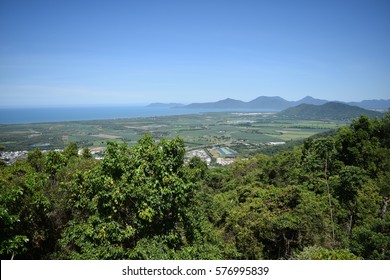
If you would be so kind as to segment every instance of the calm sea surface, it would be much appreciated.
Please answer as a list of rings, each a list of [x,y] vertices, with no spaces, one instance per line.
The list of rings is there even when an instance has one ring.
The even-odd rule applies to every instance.
[[[78,107],[70,108],[72,107],[62,108],[32,108],[0,109],[0,124],[18,124],[29,123],[52,122],[72,121],[91,120],[116,119],[121,118],[147,117],[160,116],[175,115],[197,113],[200,111],[198,110],[165,108],[159,107],[158,108],[152,107],[138,106],[140,107]]]
[[[58,108],[34,108],[0,109],[0,124],[20,124],[31,123],[54,122],[72,121],[91,120],[115,119],[124,118],[148,117],[159,116],[179,115],[188,114],[193,114],[212,111],[215,112],[229,111],[227,110],[193,109],[177,108],[150,107],[141,106],[136,107],[92,107]]]

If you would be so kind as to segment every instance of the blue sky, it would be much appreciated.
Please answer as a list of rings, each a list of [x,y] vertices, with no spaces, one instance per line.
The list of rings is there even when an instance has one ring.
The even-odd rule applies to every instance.
[[[152,102],[203,102],[220,100],[228,97],[248,101],[260,96],[280,96],[288,100],[297,100],[307,95],[331,100],[354,101],[373,99],[390,98],[390,0],[345,1],[341,0],[307,1],[256,0],[218,1],[209,0],[183,1],[136,1],[100,0],[88,1],[0,0],[0,107],[146,104]]]

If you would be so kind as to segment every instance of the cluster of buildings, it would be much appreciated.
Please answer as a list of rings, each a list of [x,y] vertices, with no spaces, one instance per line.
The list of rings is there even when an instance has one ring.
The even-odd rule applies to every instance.
[[[0,160],[4,161],[5,163],[10,165],[14,163],[15,161],[19,159],[23,159],[27,158],[28,152],[29,151],[1,151],[0,154]]]
[[[210,166],[213,160],[213,158],[215,159],[214,163],[218,165],[224,166],[232,164],[235,160],[236,154],[236,152],[227,147],[219,147],[211,149],[210,148],[207,152],[205,149],[198,149],[190,151],[187,152],[186,157],[186,162],[187,162],[193,157],[198,157],[203,161],[209,166]]]
[[[5,164],[10,165],[14,163],[15,161],[25,159],[27,158],[29,151],[0,151],[0,161],[3,161]],[[103,157],[103,150],[101,149],[91,149],[91,153],[94,159],[101,160]],[[64,150],[60,149],[54,149],[54,151],[62,152]],[[79,149],[78,154],[82,156],[82,149]],[[47,150],[42,150],[42,153],[46,153],[49,151]]]
[[[212,160],[210,156],[208,154],[204,149],[198,149],[196,150],[188,151],[186,155],[186,159],[187,163],[192,157],[198,157],[208,165],[210,165]]]
[[[214,157],[215,159],[215,164],[225,166],[234,162],[236,154],[236,152],[226,147],[220,148],[218,147],[209,152],[205,149],[199,149],[187,151],[185,159],[187,163],[192,157],[199,157],[203,161],[210,167]],[[9,165],[13,164],[16,160],[21,159],[25,159],[28,155],[28,151],[0,151],[0,160],[4,162]],[[90,151],[93,157],[98,160],[101,160],[103,157],[104,148],[100,147],[101,148],[91,148]],[[82,148],[77,152],[80,156],[82,153]],[[45,149],[41,152],[47,152]],[[273,145],[277,145],[275,142]],[[56,151],[62,151],[61,149]]]
[[[235,160],[234,158],[217,158],[216,160],[216,164],[219,165],[224,166],[232,164]]]

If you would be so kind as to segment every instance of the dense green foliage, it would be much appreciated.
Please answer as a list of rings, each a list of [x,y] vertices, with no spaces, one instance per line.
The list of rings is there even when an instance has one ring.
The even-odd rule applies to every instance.
[[[90,151],[85,148],[80,156],[77,145],[73,143],[66,147],[63,152],[53,151],[43,153],[38,149],[29,153],[28,158],[10,166],[0,165],[0,254],[2,259],[259,259],[390,259],[389,212],[387,208],[390,198],[390,111],[381,119],[370,119],[363,116],[329,136],[309,139],[290,151],[282,151],[272,156],[258,154],[248,159],[239,160],[227,167],[208,168],[206,164],[196,157],[184,164],[185,145],[181,138],[156,141],[147,134],[133,147],[115,142],[109,142],[102,161],[92,159]]]
[[[348,105],[344,103],[336,102],[329,102],[322,105],[303,104],[293,107],[287,109],[283,111],[278,113],[279,116],[291,119],[292,118],[296,118],[316,120],[322,119],[339,120],[350,120],[358,117],[361,115],[365,115],[371,117],[380,117],[382,114],[378,112],[361,108],[362,107]]]

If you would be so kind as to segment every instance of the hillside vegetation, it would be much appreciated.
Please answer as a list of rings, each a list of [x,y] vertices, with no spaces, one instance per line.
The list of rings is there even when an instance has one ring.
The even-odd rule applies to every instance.
[[[371,117],[380,117],[382,114],[378,112],[361,108],[362,107],[353,106],[337,102],[329,102],[321,105],[303,104],[290,108],[278,113],[279,116],[291,119],[295,119],[300,118],[300,119],[317,120],[327,119],[330,120],[342,120],[347,121],[352,119],[357,118],[361,115],[365,115]]]
[[[184,163],[185,146],[181,137],[156,142],[149,134],[142,137],[134,147],[114,142],[109,143],[102,161],[94,160],[87,148],[80,157],[75,143],[68,145],[63,152],[53,151],[44,154],[38,149],[29,153],[28,158],[10,166],[2,165],[0,169],[0,259],[272,259],[390,259],[389,212],[390,184],[390,111],[380,119],[373,119],[363,116],[355,120],[347,127],[341,128],[332,136],[309,139],[291,151],[281,152],[271,157],[261,154],[236,162],[228,167],[209,168],[198,158],[192,158],[188,164]]]

